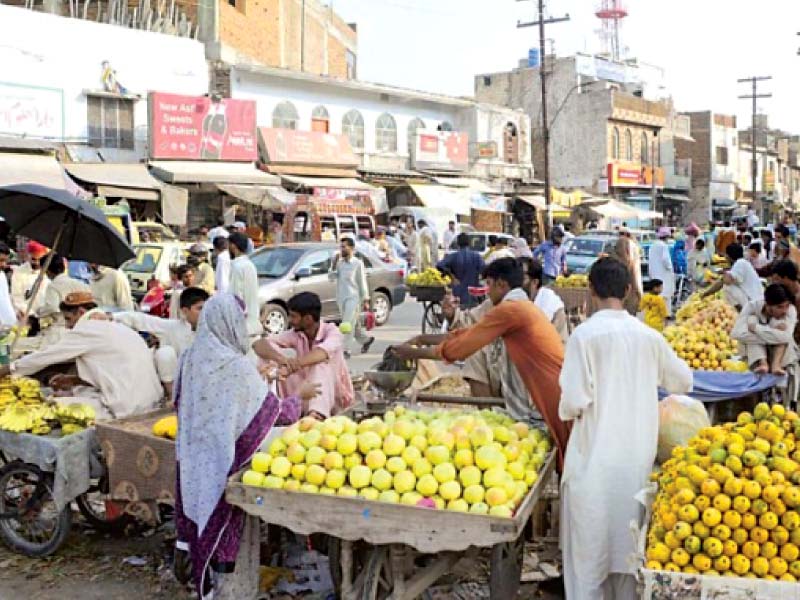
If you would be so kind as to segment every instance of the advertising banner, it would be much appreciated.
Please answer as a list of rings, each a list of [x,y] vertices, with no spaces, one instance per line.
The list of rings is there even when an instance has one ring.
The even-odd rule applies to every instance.
[[[331,166],[354,167],[359,164],[359,159],[355,156],[347,136],[315,131],[299,131],[287,129],[260,127],[259,132],[262,145],[266,151],[266,162],[273,164],[306,164]]]
[[[464,132],[419,132],[414,143],[414,168],[421,170],[446,171],[466,171],[469,166],[469,156],[468,152],[469,140],[468,134]]]
[[[64,138],[64,104],[63,93],[61,89],[27,86],[0,82],[0,135],[10,135],[37,138]]]

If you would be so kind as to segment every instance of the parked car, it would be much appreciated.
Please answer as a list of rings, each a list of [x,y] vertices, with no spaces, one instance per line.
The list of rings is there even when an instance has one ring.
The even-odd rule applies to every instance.
[[[133,248],[136,256],[122,265],[122,270],[128,278],[134,298],[138,301],[146,294],[148,281],[154,278],[166,286],[170,281],[170,266],[185,263],[188,255],[188,249],[191,244],[175,241],[169,242],[134,244]]]
[[[338,308],[336,294],[336,282],[328,276],[334,255],[338,250],[338,244],[306,242],[308,243],[288,244],[262,248],[250,255],[258,273],[260,288],[259,293],[262,322],[269,333],[280,333],[288,328],[287,302],[290,298],[301,292],[310,291],[319,295],[322,303],[322,317],[327,320],[336,321],[341,318]],[[365,263],[372,307],[378,326],[386,323],[393,308],[405,301],[404,272],[402,268],[384,263],[375,254],[358,247],[355,254]]]
[[[466,234],[469,239],[469,248],[482,254],[489,250],[489,237],[494,236],[505,239],[509,246],[514,239],[511,235],[503,233],[483,232],[474,231]],[[453,252],[458,250],[457,238],[455,238],[447,250],[448,253]]]
[[[570,274],[588,274],[591,267],[601,254],[607,254],[611,252],[616,244],[618,236],[587,234],[583,234],[570,239],[565,242],[566,257],[567,269]]]

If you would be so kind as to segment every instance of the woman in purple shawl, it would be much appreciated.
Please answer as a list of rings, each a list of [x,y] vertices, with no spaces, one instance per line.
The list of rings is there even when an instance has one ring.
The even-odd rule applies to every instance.
[[[238,553],[244,525],[244,513],[225,502],[224,493],[228,477],[245,467],[274,424],[289,424],[299,418],[302,408],[298,398],[280,399],[268,391],[268,386],[247,354],[249,349],[244,310],[240,301],[232,295],[221,293],[212,297],[204,306],[194,343],[183,353],[175,388],[179,427],[177,441],[178,476],[176,490],[177,549],[189,553],[193,580],[200,598],[208,597],[214,586],[213,571],[231,573]],[[305,395],[313,395],[312,390],[303,390]]]

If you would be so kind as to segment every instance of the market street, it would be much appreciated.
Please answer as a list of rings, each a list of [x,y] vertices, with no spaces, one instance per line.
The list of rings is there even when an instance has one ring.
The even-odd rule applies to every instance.
[[[369,333],[377,339],[368,353],[363,355],[356,351],[348,361],[348,367],[353,375],[357,375],[370,368],[380,361],[384,352],[388,346],[404,342],[410,338],[419,334],[423,310],[422,305],[411,298],[407,298],[403,304],[393,310],[388,323],[384,326],[375,328]]]

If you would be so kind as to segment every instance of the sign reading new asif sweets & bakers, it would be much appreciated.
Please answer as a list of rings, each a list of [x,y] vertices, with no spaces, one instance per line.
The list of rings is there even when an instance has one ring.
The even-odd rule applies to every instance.
[[[214,100],[208,97],[185,96],[151,91],[148,97],[149,107],[149,123],[150,157],[154,159],[248,161],[257,161],[256,106],[255,101],[228,99]]]

